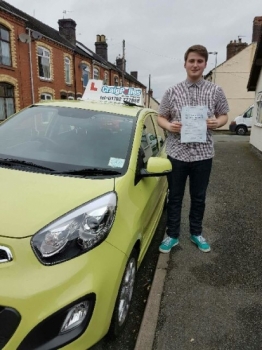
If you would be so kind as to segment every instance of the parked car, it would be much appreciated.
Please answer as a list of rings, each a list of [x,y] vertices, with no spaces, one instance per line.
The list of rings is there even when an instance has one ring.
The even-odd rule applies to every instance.
[[[172,169],[165,152],[165,133],[156,123],[157,112],[142,107],[83,101],[48,101],[35,104],[14,115],[0,125],[0,181],[1,185],[0,208],[1,229],[0,236],[0,273],[1,277],[0,300],[0,348],[4,350],[69,349],[86,350],[107,334],[115,338],[121,331],[127,319],[138,269],[152,239],[162,213],[167,191],[166,174]],[[153,134],[155,143],[150,143]]]
[[[252,116],[254,105],[251,105],[244,113],[238,116],[231,122],[229,126],[229,130],[232,132],[234,132],[238,135],[245,135],[252,126],[253,118]]]

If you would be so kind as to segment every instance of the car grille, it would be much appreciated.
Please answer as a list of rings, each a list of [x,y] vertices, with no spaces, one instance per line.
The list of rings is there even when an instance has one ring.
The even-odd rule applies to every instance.
[[[0,246],[0,263],[8,262],[13,260],[11,251],[7,248],[2,246]]]
[[[21,318],[20,314],[14,309],[8,307],[4,307],[0,306],[0,349],[2,349],[8,342],[9,341],[16,330],[20,322]]]

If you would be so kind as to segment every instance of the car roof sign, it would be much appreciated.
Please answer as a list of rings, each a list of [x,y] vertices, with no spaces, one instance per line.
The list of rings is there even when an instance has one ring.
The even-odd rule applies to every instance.
[[[125,101],[139,105],[144,105],[143,100],[143,93],[141,88],[114,86],[104,85],[102,80],[90,79],[87,85],[84,93],[81,100],[96,101],[111,103],[116,103],[121,104]]]

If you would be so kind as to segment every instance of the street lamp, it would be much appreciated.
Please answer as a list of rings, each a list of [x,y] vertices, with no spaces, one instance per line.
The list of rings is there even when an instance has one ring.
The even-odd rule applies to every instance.
[[[216,74],[217,60],[217,56],[218,52],[214,52],[216,51],[212,52],[207,52],[210,54],[214,54],[215,56],[215,61],[214,76],[214,84],[216,80]]]

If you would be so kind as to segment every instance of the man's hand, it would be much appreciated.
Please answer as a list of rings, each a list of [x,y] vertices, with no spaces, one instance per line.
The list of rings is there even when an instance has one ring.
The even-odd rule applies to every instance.
[[[213,117],[215,118],[208,118],[207,121],[207,127],[208,129],[212,129],[212,130],[217,128],[220,127],[220,124],[217,118]]]
[[[170,132],[176,133],[180,133],[181,131],[182,123],[180,122],[174,121],[170,123],[169,122],[168,129],[166,129]]]

